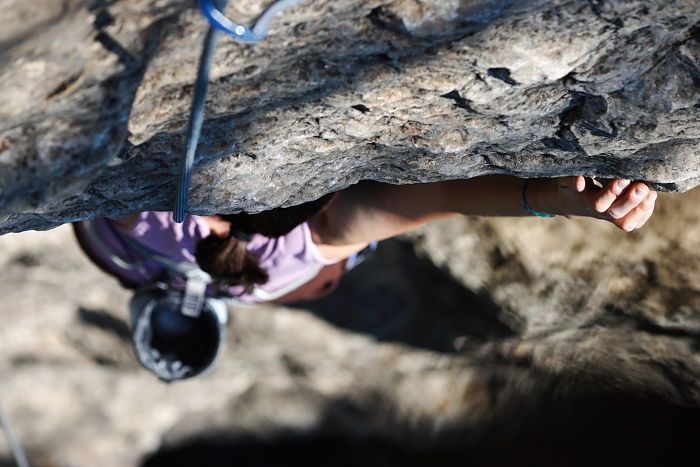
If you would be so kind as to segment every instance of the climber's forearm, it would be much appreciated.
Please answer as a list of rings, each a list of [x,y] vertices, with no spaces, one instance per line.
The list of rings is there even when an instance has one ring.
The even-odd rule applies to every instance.
[[[516,177],[504,176],[486,176],[472,179],[398,186],[369,182],[359,184],[341,192],[322,215],[316,218],[313,224],[325,244],[349,244],[384,239],[410,231],[432,221],[446,218],[456,215],[501,216],[525,216],[521,201],[522,180]],[[528,190],[529,200],[541,208],[541,190],[547,181],[533,180]]]

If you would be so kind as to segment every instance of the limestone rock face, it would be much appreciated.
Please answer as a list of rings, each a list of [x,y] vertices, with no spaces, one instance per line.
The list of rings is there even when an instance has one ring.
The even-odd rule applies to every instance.
[[[696,0],[657,1],[501,0],[312,0],[278,17],[267,41],[247,46],[222,37],[212,72],[206,118],[191,195],[191,207],[197,213],[252,211],[304,202],[364,179],[408,183],[503,173],[527,176],[588,175],[642,179],[674,192],[686,190],[700,182],[700,9]],[[0,10],[0,232],[49,228],[69,221],[171,207],[192,88],[206,24],[189,0],[30,1],[4,0]],[[255,16],[265,2],[240,1],[230,13],[243,19]]]

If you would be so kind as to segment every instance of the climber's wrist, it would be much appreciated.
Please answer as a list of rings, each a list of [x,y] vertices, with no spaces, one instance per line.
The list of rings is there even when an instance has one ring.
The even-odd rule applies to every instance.
[[[561,214],[560,203],[560,194],[558,191],[558,185],[554,179],[545,178],[539,179],[529,179],[523,181],[521,196],[521,201],[523,209],[526,215],[542,217],[552,217]]]

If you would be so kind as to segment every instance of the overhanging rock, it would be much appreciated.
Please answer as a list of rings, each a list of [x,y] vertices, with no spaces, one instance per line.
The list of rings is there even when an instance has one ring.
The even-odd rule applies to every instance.
[[[700,184],[700,9],[697,1],[377,0],[312,0],[277,19],[267,42],[247,46],[222,38],[211,78],[206,120],[191,196],[191,208],[198,213],[252,211],[304,202],[364,179],[401,183],[472,177],[495,172],[540,177],[580,174],[648,180],[667,190],[682,191]],[[50,228],[61,223],[100,216],[120,216],[133,211],[170,209],[197,62],[206,25],[189,0],[26,1],[13,0],[0,7],[0,232]],[[243,16],[257,13],[264,1],[234,2]]]

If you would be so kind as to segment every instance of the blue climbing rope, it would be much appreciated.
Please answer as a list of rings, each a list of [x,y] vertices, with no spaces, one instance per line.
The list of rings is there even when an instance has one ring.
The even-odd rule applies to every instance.
[[[173,217],[174,222],[183,223],[187,210],[189,188],[194,160],[203,122],[204,108],[206,99],[210,70],[214,55],[218,33],[215,28],[210,27],[205,38],[203,49],[200,59],[194,90],[194,95],[187,130],[187,141],[185,154],[180,161],[178,185]],[[225,7],[226,0],[219,0],[221,7]],[[206,2],[200,2],[200,6]]]
[[[239,24],[229,19],[223,12],[226,6],[227,0],[198,0],[199,8],[202,14],[210,23],[210,27],[205,39],[194,90],[194,94],[187,131],[187,139],[186,150],[180,161],[176,200],[173,215],[174,221],[179,223],[183,222],[187,212],[189,188],[197,148],[202,128],[209,76],[219,32],[223,32],[240,42],[253,43],[264,40],[267,36],[271,21],[277,14],[290,7],[302,3],[307,0],[278,0],[268,6],[250,26]]]

